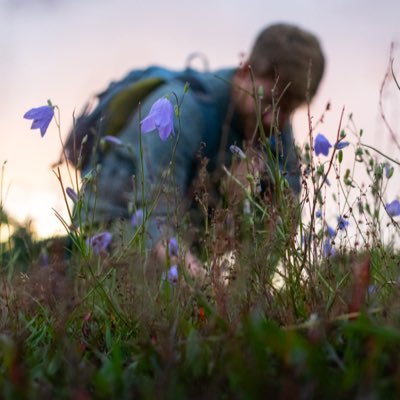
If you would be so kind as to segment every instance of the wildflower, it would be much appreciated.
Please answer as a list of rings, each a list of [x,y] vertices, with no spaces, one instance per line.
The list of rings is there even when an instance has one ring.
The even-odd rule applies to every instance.
[[[322,213],[321,210],[317,210],[315,214],[317,218],[321,218],[322,217]]]
[[[376,285],[372,284],[371,283],[368,287],[368,294],[371,296],[376,294],[377,293],[377,289]]]
[[[109,232],[106,231],[99,233],[89,238],[88,238],[86,242],[88,246],[92,248],[94,254],[99,254],[102,252],[107,249],[107,248],[111,242],[112,238],[112,234]]]
[[[178,252],[179,248],[177,240],[173,237],[174,238],[170,238],[168,244],[168,252],[170,256],[178,256]]]
[[[330,239],[326,239],[323,244],[323,254],[325,257],[329,257],[334,255],[338,252],[336,250],[332,245],[332,243]]]
[[[244,160],[246,159],[246,155],[245,154],[239,147],[235,145],[231,145],[230,147],[230,151],[234,154],[238,155],[242,160]]]
[[[340,150],[347,147],[350,143],[347,141],[340,141],[336,143],[335,146],[336,149]]]
[[[168,269],[167,273],[163,272],[162,276],[162,280],[165,281],[166,279],[172,284],[176,284],[178,281],[178,266],[175,264]]]
[[[400,203],[398,200],[394,200],[390,203],[387,203],[385,207],[385,208],[387,212],[391,217],[395,217],[400,215]]]
[[[123,143],[120,139],[115,136],[111,135],[107,135],[102,138],[103,143],[104,142],[105,142],[119,146],[122,146],[123,144]]]
[[[316,155],[322,154],[326,156],[329,154],[329,150],[332,146],[328,140],[323,134],[320,133],[315,137],[314,142],[314,150]]]
[[[384,164],[385,174],[386,178],[389,179],[392,177],[394,170],[394,168],[390,165],[391,164],[387,162]]]
[[[178,269],[177,265],[172,265],[168,271],[167,276],[167,278],[170,283],[175,284],[178,282]]]
[[[306,177],[310,176],[312,169],[311,171],[311,166],[308,164],[305,168],[303,173]]]
[[[336,231],[331,226],[327,225],[327,229],[326,232],[329,238],[334,238],[336,235]]]
[[[26,112],[23,117],[26,119],[29,119],[33,120],[31,127],[31,129],[40,129],[41,135],[43,138],[54,115],[54,107],[49,105],[41,106],[42,107],[33,108]]]
[[[78,196],[77,194],[72,188],[68,187],[66,189],[66,193],[71,200],[72,200],[74,204],[77,204],[78,202]]]
[[[324,181],[326,185],[330,187],[331,185],[331,183],[328,177],[327,176],[326,174],[325,176],[325,181]]]
[[[349,224],[349,220],[348,222],[344,217],[340,216],[337,217],[338,225],[338,229],[341,230],[345,230]]]
[[[49,256],[47,250],[44,248],[42,248],[40,252],[39,259],[39,264],[41,267],[45,267],[49,266],[50,262]]]
[[[165,141],[170,135],[172,133],[174,134],[173,126],[174,126],[173,120],[174,112],[173,107],[170,101],[165,98],[161,98],[154,103],[150,110],[148,116],[141,121],[142,132],[147,133],[156,129],[158,132],[161,140]]]
[[[142,209],[137,209],[135,213],[133,215],[131,219],[131,223],[133,227],[137,227],[143,224],[144,215]]]

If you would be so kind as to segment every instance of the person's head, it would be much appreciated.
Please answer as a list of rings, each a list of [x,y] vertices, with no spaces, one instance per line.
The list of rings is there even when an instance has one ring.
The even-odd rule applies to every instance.
[[[250,69],[254,77],[254,85],[256,89],[262,85],[264,89],[264,98],[262,106],[262,111],[266,110],[263,115],[264,128],[269,129],[272,119],[272,98],[276,100],[282,95],[278,104],[278,124],[281,129],[295,109],[313,98],[317,90],[324,72],[325,60],[319,41],[315,35],[296,26],[289,24],[281,23],[272,25],[262,30],[257,37],[247,61],[236,73],[234,79],[234,84],[252,92],[253,86]],[[255,113],[254,102],[251,97],[242,91],[234,90],[234,100],[238,111],[245,120],[244,124],[248,128],[255,125]]]

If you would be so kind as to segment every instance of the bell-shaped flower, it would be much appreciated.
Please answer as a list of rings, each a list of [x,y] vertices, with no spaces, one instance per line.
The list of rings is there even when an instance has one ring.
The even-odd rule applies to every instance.
[[[235,145],[231,145],[230,147],[230,151],[234,154],[235,154],[240,158],[243,160],[247,159],[245,154],[241,148]]]
[[[396,217],[400,215],[400,204],[399,200],[394,200],[390,203],[387,203],[385,207],[386,210],[388,214],[392,217]]]
[[[335,229],[328,225],[327,224],[326,233],[329,238],[334,238],[336,236],[336,232]]]
[[[99,233],[87,239],[86,243],[92,250],[94,254],[99,254],[106,250],[109,245],[110,244],[112,239],[112,234],[109,232],[105,231],[100,233]]]
[[[75,204],[77,204],[79,199],[78,200],[78,195],[72,188],[68,187],[67,187],[65,191],[68,196],[73,202]]]
[[[176,239],[176,238],[173,237],[169,239],[168,244],[168,252],[170,256],[178,256],[178,252],[179,248],[178,243]]]
[[[31,129],[40,129],[41,137],[44,137],[50,123],[53,118],[54,114],[54,107],[49,105],[41,106],[42,107],[33,108],[26,112],[23,117],[27,119],[33,120],[31,127]]]
[[[347,141],[340,141],[336,143],[335,146],[336,149],[340,150],[347,147],[350,143]]]
[[[170,283],[175,284],[178,282],[178,269],[177,265],[172,265],[169,269],[167,274],[167,278]]]
[[[393,166],[389,165],[391,164],[387,162],[384,165],[385,175],[387,179],[390,179],[392,176],[394,172],[394,170]]]
[[[344,230],[348,227],[349,223],[344,217],[340,216],[338,216],[337,219],[338,225],[338,229],[340,230]]]
[[[132,226],[135,228],[141,225],[142,225],[144,217],[143,210],[138,208],[132,216],[131,221]]]
[[[316,155],[322,154],[326,156],[329,154],[329,150],[332,146],[328,140],[323,134],[319,133],[318,133],[314,140],[314,150]]]
[[[378,290],[377,286],[373,284],[370,284],[367,289],[368,293],[369,296],[373,296],[373,295],[377,294]]]
[[[150,132],[157,129],[161,140],[165,141],[169,137],[171,133],[174,134],[174,111],[172,103],[166,98],[161,98],[154,103],[150,110],[148,116],[141,121],[141,127],[142,133],[146,133]]]
[[[323,243],[323,255],[328,258],[328,257],[333,256],[337,253],[335,246],[334,248],[330,239],[325,239],[325,240]]]

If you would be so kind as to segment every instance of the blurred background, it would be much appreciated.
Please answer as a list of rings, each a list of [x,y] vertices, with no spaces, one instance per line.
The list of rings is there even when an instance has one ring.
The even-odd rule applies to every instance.
[[[382,81],[388,67],[391,43],[397,43],[400,37],[400,1],[386,0],[379,2],[372,0],[281,0],[277,2],[262,0],[204,0],[200,2],[177,0],[144,2],[123,0],[0,0],[0,163],[4,164],[2,181],[2,201],[8,213],[19,221],[31,218],[40,237],[66,232],[52,210],[66,217],[66,208],[60,186],[51,168],[52,164],[58,160],[61,148],[57,127],[52,123],[45,137],[41,138],[38,130],[30,130],[30,122],[21,118],[28,109],[46,104],[48,98],[61,109],[61,134],[65,138],[72,124],[72,115],[79,112],[89,97],[106,87],[110,80],[117,79],[133,68],[156,64],[177,68],[184,67],[187,55],[195,51],[204,53],[208,58],[211,69],[237,65],[248,52],[259,30],[269,24],[281,21],[297,24],[315,33],[321,40],[327,59],[327,68],[321,87],[311,107],[311,113],[316,121],[330,101],[331,107],[318,131],[323,133],[333,142],[337,132],[342,108],[345,107],[345,116],[352,113],[357,129],[364,129],[364,141],[397,159],[399,150],[394,146],[380,116],[379,107],[379,94]],[[400,132],[400,93],[391,79],[383,92],[383,104],[388,121],[396,132]],[[303,108],[293,117],[296,138],[300,145],[306,141],[308,132],[307,112]],[[395,45],[393,54],[395,71],[400,79],[400,53]],[[389,201],[400,194],[400,189],[392,187]],[[393,183],[399,178],[396,168]]]

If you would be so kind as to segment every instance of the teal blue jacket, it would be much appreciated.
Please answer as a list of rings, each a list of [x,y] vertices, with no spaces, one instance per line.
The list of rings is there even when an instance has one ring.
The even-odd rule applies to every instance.
[[[97,164],[101,166],[95,178],[95,185],[87,184],[83,191],[85,208],[88,212],[85,219],[93,219],[98,222],[130,218],[135,209],[145,209],[149,216],[146,229],[150,243],[156,242],[163,234],[166,226],[170,227],[175,224],[174,218],[188,208],[192,203],[190,187],[197,175],[200,157],[207,156],[209,173],[220,172],[222,164],[229,166],[232,155],[229,149],[230,145],[242,146],[242,138],[236,115],[231,113],[231,82],[235,69],[225,69],[214,72],[201,73],[191,70],[184,71],[155,89],[132,114],[131,118],[118,137],[126,146],[112,146],[101,156],[95,154],[92,161],[83,172],[83,176]],[[155,101],[167,96],[173,104],[181,103],[179,117],[175,117],[174,126],[175,136],[170,136],[167,141],[162,141],[156,131],[140,135],[140,122],[149,112]],[[294,192],[298,194],[300,190],[300,173],[291,126],[287,125],[281,135],[281,149],[278,153],[279,165]],[[185,93],[185,76],[191,76],[189,90]],[[167,70],[153,66],[155,75]]]

